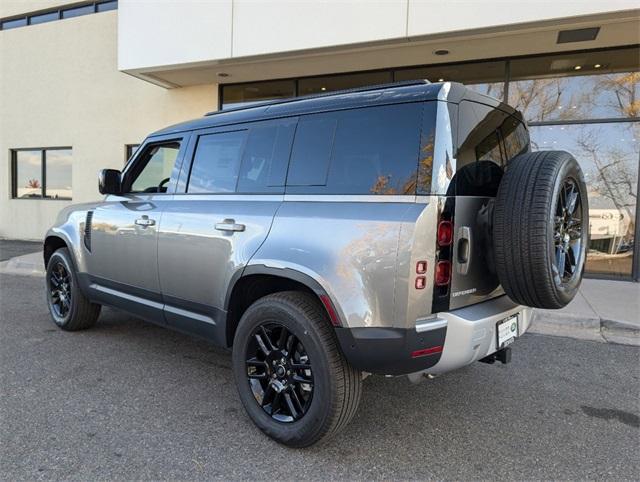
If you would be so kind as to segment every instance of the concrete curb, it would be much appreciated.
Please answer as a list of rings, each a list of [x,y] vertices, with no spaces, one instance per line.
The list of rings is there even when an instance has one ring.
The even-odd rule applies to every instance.
[[[44,262],[41,251],[24,255],[15,257],[6,261],[0,262],[0,273],[7,274],[33,276],[44,276],[45,272],[44,267]]]
[[[568,337],[605,343],[611,343],[635,346],[640,346],[640,327],[627,322],[597,318],[588,318],[571,314],[536,310],[533,315],[532,322],[529,332],[534,333],[556,336]]]

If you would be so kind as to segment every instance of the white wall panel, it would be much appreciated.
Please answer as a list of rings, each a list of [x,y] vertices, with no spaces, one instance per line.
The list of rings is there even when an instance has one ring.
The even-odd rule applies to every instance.
[[[578,16],[638,8],[640,4],[635,0],[409,0],[408,36],[417,36],[479,28]]]
[[[118,6],[118,65],[120,70],[135,69],[227,58],[231,57],[232,0],[120,0]]]
[[[407,0],[234,0],[233,56],[237,57],[305,49],[404,37],[406,33],[407,9]]]

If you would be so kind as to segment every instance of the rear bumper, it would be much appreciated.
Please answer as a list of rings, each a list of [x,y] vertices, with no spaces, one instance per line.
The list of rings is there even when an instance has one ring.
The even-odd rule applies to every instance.
[[[335,328],[343,352],[351,365],[360,370],[376,374],[395,375],[423,372],[435,374],[444,373],[468,365],[497,351],[496,324],[500,321],[519,312],[518,336],[522,335],[529,327],[531,320],[531,309],[515,304],[506,295],[492,300],[449,312],[439,313],[436,317],[419,321],[413,329],[383,328]]]
[[[506,295],[493,300],[457,310],[447,313],[441,313],[438,317],[447,321],[447,334],[442,355],[436,364],[428,369],[429,374],[440,374],[460,368],[498,351],[496,330],[498,322],[515,314],[519,314],[518,327],[518,336],[523,335],[529,328],[531,321],[532,309],[515,304]]]

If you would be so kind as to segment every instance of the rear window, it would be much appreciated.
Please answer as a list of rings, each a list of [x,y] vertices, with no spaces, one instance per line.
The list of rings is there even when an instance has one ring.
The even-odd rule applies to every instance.
[[[365,108],[301,116],[296,132],[287,179],[286,193],[386,195],[415,193],[419,150],[422,112],[422,102],[397,105]]]
[[[459,108],[458,145],[456,160],[456,171],[446,195],[469,196],[495,196],[506,165],[508,160],[521,153],[529,150],[529,140],[527,131],[522,122],[507,113],[483,104],[467,101],[462,101]]]

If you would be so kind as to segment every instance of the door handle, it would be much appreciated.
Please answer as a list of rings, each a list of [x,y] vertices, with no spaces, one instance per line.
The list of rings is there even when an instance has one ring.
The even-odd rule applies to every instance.
[[[146,227],[155,225],[156,221],[153,219],[149,219],[148,215],[142,215],[142,217],[135,220],[135,224],[141,226]]]
[[[458,232],[457,255],[457,272],[463,275],[468,274],[472,253],[472,238],[471,227],[464,226],[459,228]]]
[[[246,226],[243,224],[237,224],[234,219],[225,219],[220,223],[215,223],[215,229],[220,231],[233,232],[240,232],[244,231]]]

